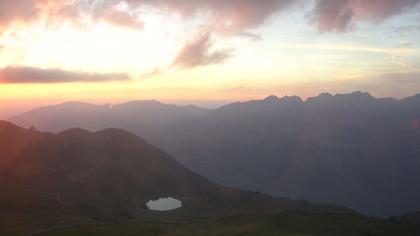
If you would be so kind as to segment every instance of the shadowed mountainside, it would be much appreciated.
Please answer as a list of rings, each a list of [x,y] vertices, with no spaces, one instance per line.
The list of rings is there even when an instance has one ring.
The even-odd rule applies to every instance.
[[[167,129],[158,140],[149,140],[176,157],[181,163],[217,182],[237,187],[265,192],[278,196],[286,196],[306,199],[317,202],[326,202],[345,205],[368,214],[381,215],[395,215],[420,209],[420,111],[420,95],[401,100],[387,99],[376,99],[367,93],[355,92],[355,93],[338,95],[322,94],[304,102],[298,97],[289,97],[279,98],[272,96],[262,100],[227,105],[194,122]]]
[[[300,209],[345,212],[353,212],[344,208],[315,206],[303,201],[293,201],[286,199],[274,199],[266,195],[223,187],[212,182],[188,170],[163,152],[155,148],[133,134],[121,130],[109,129],[93,133],[79,129],[73,129],[58,134],[46,133],[21,128],[0,120],[0,186],[2,186],[0,198],[0,231],[15,227],[18,232],[24,232],[37,226],[55,226],[66,225],[77,222],[115,222],[139,219],[146,220],[175,220],[179,221],[204,218],[209,219],[243,212],[266,211],[281,211],[285,209]],[[169,212],[154,212],[147,209],[145,204],[148,200],[171,195],[183,201],[183,207]]]
[[[166,123],[168,125],[141,123],[142,117],[153,117],[146,110],[131,108],[138,112],[130,116],[123,115],[128,121],[123,122],[108,115],[96,113],[91,125],[83,111],[70,112],[65,109],[66,105],[40,109],[14,117],[9,120],[25,127],[34,126],[43,130],[60,130],[76,125],[67,119],[75,119],[82,127],[94,130],[99,126],[123,127],[140,135],[153,144],[169,153],[183,164],[195,171],[219,183],[234,187],[265,192],[273,195],[307,199],[311,201],[344,205],[369,214],[389,216],[409,212],[420,209],[420,118],[420,95],[398,100],[390,98],[378,99],[367,93],[355,92],[350,94],[342,94],[332,95],[325,93],[304,101],[297,96],[279,98],[274,95],[261,100],[230,104],[215,110],[203,112],[196,116],[187,115],[182,119]]]

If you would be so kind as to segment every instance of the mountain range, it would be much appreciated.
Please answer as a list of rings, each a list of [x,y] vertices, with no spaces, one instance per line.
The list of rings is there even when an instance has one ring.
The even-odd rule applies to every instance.
[[[234,103],[212,110],[190,106],[182,107],[162,104],[155,101],[139,101],[113,106],[99,106],[82,103],[69,103],[36,109],[7,119],[11,122],[28,128],[32,126],[39,130],[55,132],[77,127],[93,131],[109,127],[125,129],[135,133],[172,156],[185,166],[217,183],[237,188],[259,191],[277,196],[284,196],[299,199],[305,199],[318,203],[329,203],[347,206],[367,214],[385,216],[402,214],[420,209],[420,135],[420,94],[415,96],[399,100],[391,98],[375,98],[367,93],[356,92],[349,94],[341,94],[333,95],[324,93],[305,101],[295,96],[279,98],[275,96],[270,96],[262,100]]]
[[[330,205],[315,205],[305,201],[294,201],[284,198],[275,198],[259,193],[229,188],[213,183],[182,166],[169,156],[133,134],[122,130],[110,129],[92,132],[76,128],[56,134],[24,129],[7,122],[0,121],[0,184],[2,192],[0,199],[0,235],[7,235],[259,235],[306,235],[310,236],[357,235],[390,235],[419,235],[420,229],[417,224],[416,213],[385,219],[363,216],[347,208]],[[146,207],[146,202],[160,197],[175,197],[182,200],[182,207],[169,211],[155,211]]]
[[[186,168],[166,154],[135,135],[122,130],[108,129],[96,132],[91,132],[77,128],[56,134],[25,129],[0,120],[0,184],[1,188],[0,205],[0,235],[11,235],[11,232],[27,233],[42,229],[78,223],[92,223],[101,222],[114,223],[132,220],[186,221],[192,219],[208,219],[248,212],[279,212],[288,209],[318,210],[352,213],[354,212],[341,207],[332,207],[316,206],[304,201],[293,201],[283,198],[274,198],[263,194],[224,187],[214,183]],[[151,211],[146,206],[147,201],[164,197],[173,197],[182,201],[182,207],[167,213]]]

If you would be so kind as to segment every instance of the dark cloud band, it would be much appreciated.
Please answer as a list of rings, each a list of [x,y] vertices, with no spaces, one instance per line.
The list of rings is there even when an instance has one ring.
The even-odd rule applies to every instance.
[[[99,82],[122,81],[130,81],[130,77],[126,74],[104,74],[92,73],[76,72],[66,71],[58,69],[43,69],[31,67],[6,67],[0,71],[0,83],[62,83],[79,82],[88,83]]]

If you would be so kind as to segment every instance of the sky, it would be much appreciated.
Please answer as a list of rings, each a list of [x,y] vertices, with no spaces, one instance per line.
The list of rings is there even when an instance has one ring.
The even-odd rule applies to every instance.
[[[0,118],[38,106],[69,101],[84,101],[98,104],[123,102],[131,100],[154,99],[169,103],[182,104],[195,104],[213,108],[226,102],[263,98],[272,94],[279,96],[298,95],[305,99],[323,92],[346,93],[358,90],[369,92],[374,96],[402,98],[420,93],[420,0],[199,0],[0,0]]]

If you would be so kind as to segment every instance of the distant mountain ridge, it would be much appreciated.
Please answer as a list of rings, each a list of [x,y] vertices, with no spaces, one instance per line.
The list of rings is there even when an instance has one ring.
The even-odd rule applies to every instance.
[[[92,125],[83,116],[75,117],[77,121],[95,131],[96,126],[113,124],[136,133],[173,156],[184,165],[216,182],[244,189],[256,190],[275,195],[306,199],[317,202],[345,205],[368,214],[388,216],[414,211],[420,209],[420,133],[420,94],[399,100],[390,98],[375,98],[369,94],[358,91],[353,93],[333,95],[326,93],[304,100],[296,96],[282,97],[270,96],[265,99],[229,104],[214,110],[207,110],[197,115],[187,114],[181,119],[161,123],[147,124],[140,119],[149,112],[139,109],[137,114],[128,116],[129,120],[122,122],[107,115],[94,120]],[[66,120],[78,113],[64,113],[64,118],[48,115],[48,120],[29,113],[11,118],[10,121],[26,127],[34,126],[39,129],[52,131],[74,125]],[[110,117],[111,122],[101,122]],[[51,125],[58,123],[62,126]]]
[[[186,106],[167,105],[154,100],[141,100],[113,105],[97,105],[81,102],[68,102],[56,105],[43,107],[15,116],[10,117],[8,120],[16,124],[26,127],[34,126],[40,130],[58,132],[68,129],[78,127],[93,131],[108,128],[125,128],[135,126],[139,127],[139,130],[127,129],[137,132],[154,128],[172,125],[176,123],[198,118],[207,114],[210,110],[190,105]]]

